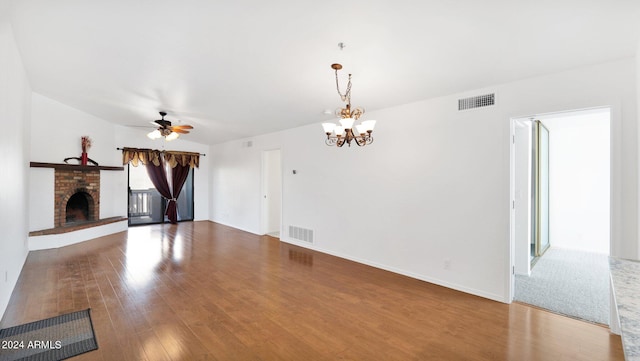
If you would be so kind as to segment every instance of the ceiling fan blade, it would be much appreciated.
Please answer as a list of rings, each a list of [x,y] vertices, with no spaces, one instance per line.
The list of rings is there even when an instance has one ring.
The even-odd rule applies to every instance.
[[[177,133],[184,134],[189,134],[189,131],[182,129],[173,127],[169,127],[170,130]]]
[[[193,129],[193,126],[187,125],[175,125],[173,126],[172,127],[172,128],[183,129]]]
[[[157,120],[150,122],[151,124],[162,127],[167,127],[171,126],[171,122],[167,120],[163,120],[159,119],[161,120]]]

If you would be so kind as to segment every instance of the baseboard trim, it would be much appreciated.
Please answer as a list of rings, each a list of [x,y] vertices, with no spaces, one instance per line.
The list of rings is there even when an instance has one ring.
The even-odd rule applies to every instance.
[[[491,293],[452,283],[420,274],[368,260],[313,246],[312,244],[301,242],[284,237],[279,238],[283,242],[334,256],[380,269],[409,277],[448,288],[492,300],[498,302],[508,304],[505,300],[505,296]]]

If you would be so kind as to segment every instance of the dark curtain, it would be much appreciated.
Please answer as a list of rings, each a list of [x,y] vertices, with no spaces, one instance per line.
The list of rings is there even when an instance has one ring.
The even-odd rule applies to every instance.
[[[190,170],[191,169],[189,165],[184,166],[178,163],[172,170],[172,179],[173,197],[168,206],[167,211],[171,223],[177,223],[177,199],[189,174]]]
[[[144,164],[151,180],[157,190],[168,202],[165,213],[171,223],[177,223],[177,199],[188,176],[191,168],[199,166],[200,153],[171,151],[162,152],[158,150],[130,148],[123,148],[123,164],[132,163],[135,167],[140,163]],[[172,193],[169,187],[165,170],[165,163],[169,164],[172,170]]]
[[[177,222],[177,214],[175,210],[175,201],[172,201],[172,196],[169,187],[166,175],[164,161],[159,157],[159,165],[157,166],[150,162],[145,165],[148,175],[155,187],[158,191],[165,199],[169,200],[169,206],[174,203],[173,212],[173,218],[169,212],[169,208],[168,206],[165,213],[168,217],[172,224]]]

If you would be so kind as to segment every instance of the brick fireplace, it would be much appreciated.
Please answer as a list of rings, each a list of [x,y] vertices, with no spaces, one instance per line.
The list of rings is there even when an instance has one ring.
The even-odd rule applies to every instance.
[[[54,226],[59,227],[88,221],[99,220],[100,184],[100,170],[93,170],[55,169],[54,202],[55,200],[54,213]]]
[[[100,213],[101,193],[101,171],[123,171],[125,167],[111,166],[89,166],[52,163],[30,162],[31,168],[52,168],[51,179],[54,183],[53,190],[53,204],[42,204],[43,208],[49,208],[53,214],[51,228],[29,230],[29,246],[30,250],[53,248],[59,247],[121,231],[127,229],[127,216],[110,216],[102,219]],[[109,200],[104,200],[108,205]],[[102,181],[110,178],[106,177]]]

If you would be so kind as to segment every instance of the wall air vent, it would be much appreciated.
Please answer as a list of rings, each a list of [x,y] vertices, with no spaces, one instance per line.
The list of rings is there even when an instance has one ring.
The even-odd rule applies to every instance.
[[[290,238],[310,243],[313,243],[313,230],[303,228],[294,226],[289,226],[289,238]]]
[[[473,109],[483,107],[491,106],[495,105],[495,93],[471,97],[458,100],[458,111]]]

